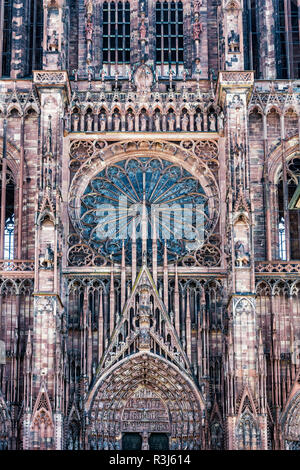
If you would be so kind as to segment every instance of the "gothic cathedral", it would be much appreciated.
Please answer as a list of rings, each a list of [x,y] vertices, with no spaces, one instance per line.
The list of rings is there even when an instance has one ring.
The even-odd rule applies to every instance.
[[[83,450],[193,450],[279,450],[300,449],[300,0],[0,0],[0,449]]]

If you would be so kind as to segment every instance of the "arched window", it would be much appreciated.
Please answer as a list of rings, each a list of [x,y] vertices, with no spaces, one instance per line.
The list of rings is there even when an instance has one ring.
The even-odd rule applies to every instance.
[[[156,63],[169,65],[174,64],[183,64],[183,5],[182,1],[166,1],[162,2],[157,0],[156,5]]]
[[[28,30],[29,34],[28,65],[28,74],[32,76],[32,70],[42,69],[42,59],[43,23],[43,7],[42,0],[31,0],[29,3],[29,26]]]
[[[103,63],[123,64],[130,63],[130,2],[109,2],[105,1],[103,4]]]
[[[10,77],[11,59],[12,33],[12,4],[13,4],[12,0],[2,0],[0,6],[1,4],[1,18],[3,18],[3,25],[1,42],[2,48],[2,54],[0,54],[0,58],[2,55],[2,76]]]
[[[297,0],[277,0],[275,3],[275,42],[276,52],[277,74],[277,78],[283,79],[288,78],[300,78],[300,10],[297,4]]]
[[[0,258],[7,259],[14,259],[14,228],[15,224],[14,219],[14,210],[15,188],[15,184],[12,173],[6,165],[1,163],[0,166],[0,174],[1,178],[0,185],[0,196],[1,218],[1,229],[0,238],[1,242],[0,251]]]
[[[278,230],[278,251],[279,259],[286,260],[294,259],[300,260],[300,209],[295,208],[291,209],[290,205],[297,189],[300,179],[300,158],[295,157],[286,162],[285,166],[280,172],[277,184],[278,208],[277,226]]]

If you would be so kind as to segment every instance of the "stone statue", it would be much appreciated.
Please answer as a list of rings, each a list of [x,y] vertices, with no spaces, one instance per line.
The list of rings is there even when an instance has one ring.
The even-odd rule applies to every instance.
[[[188,129],[189,118],[188,117],[186,113],[184,115],[183,113],[182,122],[182,131],[187,131]]]
[[[52,244],[48,243],[46,248],[44,256],[42,255],[39,260],[40,262],[40,266],[45,269],[50,269],[53,267],[54,263],[54,253],[51,247],[51,245]]]
[[[218,129],[219,131],[223,131],[224,129],[224,114],[222,110],[221,112],[218,116]]]
[[[73,116],[73,129],[76,133],[79,129],[79,124],[80,118],[78,113],[75,113]]]
[[[168,127],[169,131],[174,131],[175,129],[175,117],[173,112],[171,112],[170,114],[169,112],[168,119]]]
[[[155,129],[157,132],[161,130],[160,127],[160,115],[159,113],[155,113],[154,120]]]
[[[209,116],[209,130],[212,132],[216,132],[216,119],[214,113],[210,113]]]
[[[93,27],[93,26],[92,22],[88,21],[86,24],[85,30],[86,32],[86,40],[88,41],[92,41]]]
[[[106,130],[106,115],[103,113],[101,113],[100,118],[100,131],[102,131],[102,132]]]
[[[144,23],[145,23],[145,19],[143,17],[141,21],[140,32],[140,37],[141,41],[145,41],[146,35],[146,27]]]
[[[235,243],[235,265],[239,267],[241,267],[244,265],[249,265],[249,253],[246,252],[244,244],[243,244],[240,240]]]
[[[196,130],[201,132],[202,130],[202,117],[200,113],[197,113],[196,119],[195,120],[196,126]]]
[[[91,114],[87,114],[87,131],[92,131],[93,119],[93,115]]]
[[[147,119],[145,113],[142,113],[140,118],[141,128],[140,130],[144,132],[147,130]]]
[[[120,123],[121,125],[120,115],[117,113],[115,113],[114,116],[114,131],[120,131]]]
[[[150,67],[144,64],[142,64],[142,65],[138,67],[134,74],[134,81],[138,92],[144,93],[150,91],[150,89],[153,83],[153,75],[152,71]]]
[[[230,34],[228,37],[228,41],[229,51],[232,52],[239,52],[240,48],[240,37],[238,33],[237,33],[233,30],[231,30]]]
[[[48,45],[48,51],[53,52],[59,51],[58,50],[58,40],[56,31],[53,31],[51,36],[49,36]]]
[[[93,13],[93,4],[92,0],[85,0],[86,13],[87,17],[90,19]]]
[[[200,36],[203,30],[203,28],[202,24],[199,20],[199,18],[197,14],[195,21],[193,25],[193,39],[194,41],[198,41],[200,40]]]
[[[128,127],[128,131],[133,131],[134,129],[134,117],[132,113],[128,113],[127,120]]]

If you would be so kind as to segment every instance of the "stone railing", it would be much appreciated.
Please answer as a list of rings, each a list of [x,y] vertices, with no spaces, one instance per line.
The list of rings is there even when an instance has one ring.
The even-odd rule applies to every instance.
[[[63,88],[67,91],[66,92],[69,100],[71,97],[71,89],[70,85],[67,71],[50,71],[44,70],[46,71],[33,71],[33,82],[37,87],[37,88],[50,86],[54,87]]]
[[[221,71],[219,77],[219,81],[220,83],[233,84],[245,84],[249,85],[253,84],[254,80],[254,72],[252,71]]]
[[[280,261],[261,261],[256,263],[255,268],[256,274],[272,275],[273,274],[300,274],[300,261],[284,261],[278,260]]]
[[[34,260],[2,260],[4,259],[0,260],[0,272],[2,271],[9,272],[13,272],[18,271],[16,272],[34,271]]]

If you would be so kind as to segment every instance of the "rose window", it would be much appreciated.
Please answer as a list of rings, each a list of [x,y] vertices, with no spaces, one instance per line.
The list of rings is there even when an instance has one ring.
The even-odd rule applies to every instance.
[[[132,158],[120,161],[105,168],[90,180],[80,199],[80,212],[77,226],[84,241],[99,256],[109,258],[114,262],[120,263],[124,246],[126,262],[130,264],[133,254],[137,256],[137,262],[141,263],[142,258],[146,256],[148,264],[152,263],[153,254],[157,257],[157,263],[161,265],[165,257],[171,262],[201,248],[214,226],[215,220],[215,210],[210,207],[209,195],[198,179],[193,176],[183,168],[166,160],[146,157],[142,158]]]

